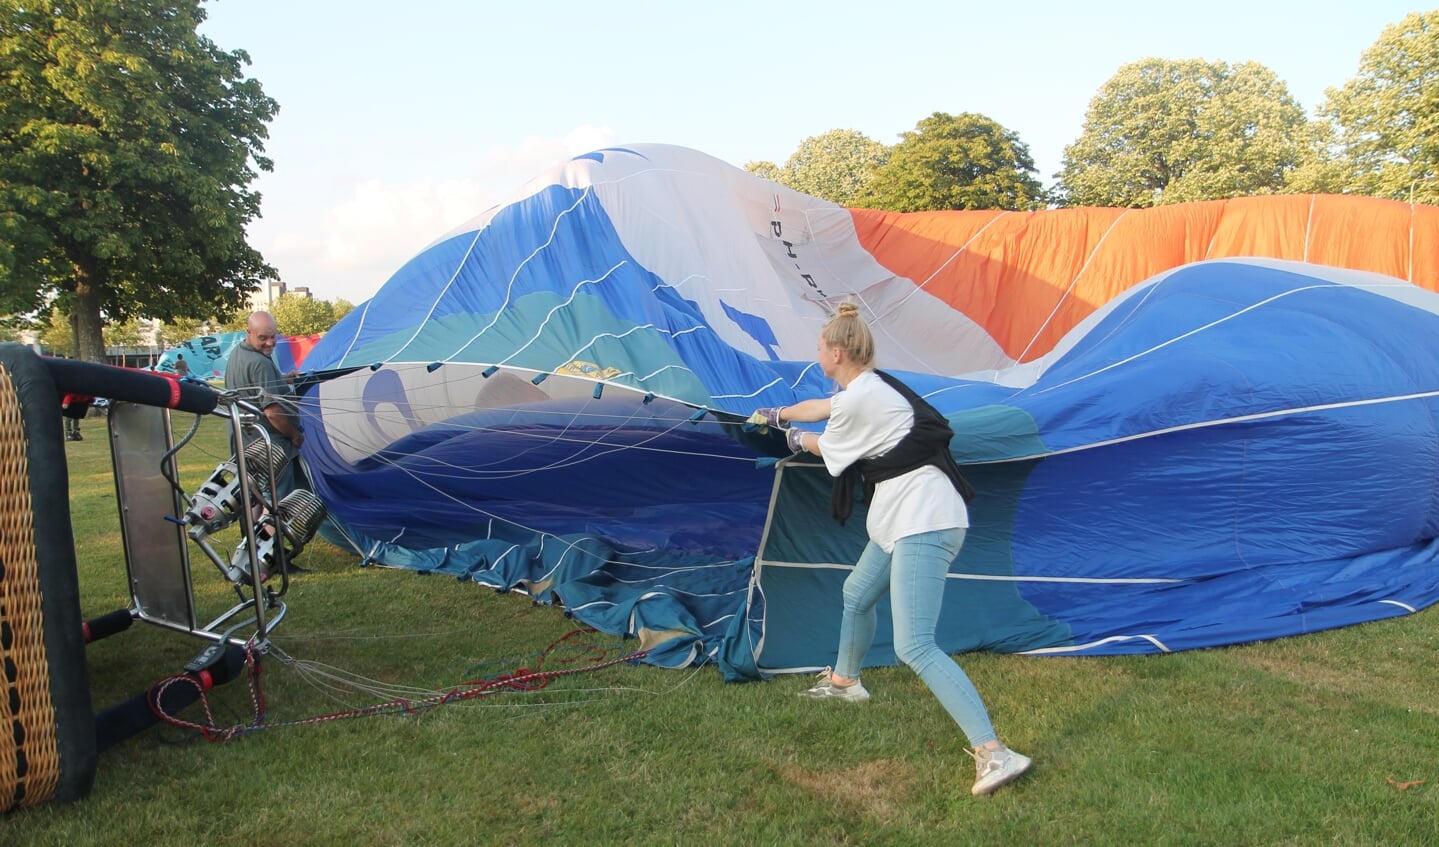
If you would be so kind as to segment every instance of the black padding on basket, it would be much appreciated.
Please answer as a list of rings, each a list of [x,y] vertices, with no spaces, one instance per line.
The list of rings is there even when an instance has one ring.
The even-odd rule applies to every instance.
[[[179,380],[150,372],[70,359],[48,358],[43,361],[49,369],[54,383],[60,392],[96,396],[206,415],[215,409],[220,395],[205,383]]]

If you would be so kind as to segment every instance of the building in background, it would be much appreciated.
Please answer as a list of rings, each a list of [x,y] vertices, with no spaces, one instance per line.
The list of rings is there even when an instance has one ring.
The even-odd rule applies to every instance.
[[[297,286],[290,289],[283,281],[269,281],[256,291],[251,294],[249,301],[249,311],[270,310],[275,302],[282,296],[288,294],[312,300],[313,295],[307,286]]]

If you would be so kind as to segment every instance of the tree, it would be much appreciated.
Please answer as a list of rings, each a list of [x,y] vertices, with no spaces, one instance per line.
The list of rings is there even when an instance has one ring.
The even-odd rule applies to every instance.
[[[834,129],[820,135],[804,139],[785,163],[782,180],[785,185],[806,194],[828,200],[843,206],[851,206],[860,197],[866,194],[875,172],[887,160],[887,151],[884,145],[854,130]]]
[[[340,300],[335,303],[287,293],[274,300],[270,310],[281,333],[291,336],[316,334],[327,331],[345,314],[354,307],[346,301]],[[341,304],[344,309],[337,314],[337,307]]]
[[[0,75],[6,91],[0,110],[0,312],[31,313],[53,303],[76,319],[77,356],[97,361],[103,357],[102,325],[140,315],[163,319],[233,313],[262,281],[277,274],[245,240],[245,225],[259,214],[260,196],[246,187],[272,163],[260,154],[277,106],[242,70],[250,59],[243,51],[225,52],[196,31],[206,16],[198,0],[52,0],[46,3],[0,0]]]
[[[123,321],[105,325],[103,329],[103,339],[106,347],[134,348],[143,346],[151,326],[150,322],[140,318],[133,317]]]
[[[1315,193],[1339,194],[1345,192],[1348,181],[1334,127],[1328,120],[1312,120],[1307,123],[1305,139],[1307,150],[1299,166],[1285,176],[1284,193],[1310,194]]]
[[[213,314],[205,318],[177,317],[159,322],[157,342],[163,348],[173,347],[195,338],[204,336],[245,330],[249,309],[241,309],[223,317]]]
[[[224,317],[217,316],[211,319],[211,333],[219,333],[245,331],[247,328],[249,308],[236,311]]]
[[[183,343],[188,340],[209,334],[211,328],[216,322],[214,318],[201,319],[186,317],[177,317],[166,321],[162,321],[159,330],[157,340],[158,345],[163,348],[173,347]]]
[[[1081,136],[1065,149],[1057,194],[1066,205],[1139,207],[1285,191],[1287,176],[1302,165],[1311,151],[1305,114],[1271,70],[1252,61],[1231,67],[1228,63],[1150,58],[1122,66],[1091,101]]]
[[[983,115],[964,113],[956,116],[938,111],[918,123],[915,131],[903,133],[899,142],[889,150],[888,160],[875,170],[867,191],[856,199],[856,205],[893,211],[988,209],[1033,209],[1045,204],[1045,192],[1033,175],[1036,170],[1028,148],[1015,134]]]
[[[72,320],[57,308],[53,308],[46,314],[41,316],[36,322],[36,341],[47,351],[53,354],[61,354],[73,357],[75,353],[75,342]]]
[[[1439,204],[1439,11],[1408,14],[1401,22],[1386,27],[1378,40],[1362,55],[1358,75],[1339,89],[1329,89],[1320,112],[1335,124],[1343,151],[1348,190],[1366,195]]]
[[[765,179],[784,184],[784,174],[780,167],[773,163],[766,160],[758,160],[745,163],[743,170]]]
[[[820,135],[804,139],[782,168],[769,161],[750,161],[743,168],[752,174],[774,181],[800,192],[845,206],[851,206],[866,193],[875,171],[887,159],[887,150],[883,145],[854,130],[834,129]]]
[[[5,315],[0,317],[0,341],[7,342],[21,342],[28,332],[32,331],[33,323],[27,315]]]

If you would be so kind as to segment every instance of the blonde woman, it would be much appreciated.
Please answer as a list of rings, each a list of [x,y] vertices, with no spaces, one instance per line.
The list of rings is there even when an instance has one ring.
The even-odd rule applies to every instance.
[[[823,328],[816,348],[823,373],[842,389],[832,397],[807,400],[791,406],[757,410],[750,420],[778,428],[790,423],[827,422],[822,434],[791,428],[787,435],[790,449],[818,454],[837,481],[832,507],[841,524],[849,515],[854,484],[862,480],[869,498],[868,543],[843,587],[844,606],[836,665],[823,671],[817,684],[801,696],[861,703],[870,696],[859,679],[861,665],[875,635],[877,601],[886,593],[890,594],[896,654],[922,679],[966,735],[978,767],[972,795],[987,795],[1025,773],[1032,761],[999,742],[982,698],[960,666],[937,646],[935,635],[948,569],[961,547],[969,521],[965,499],[971,494],[948,448],[952,432],[941,414],[902,383],[873,367],[874,338],[854,303],[844,303]]]

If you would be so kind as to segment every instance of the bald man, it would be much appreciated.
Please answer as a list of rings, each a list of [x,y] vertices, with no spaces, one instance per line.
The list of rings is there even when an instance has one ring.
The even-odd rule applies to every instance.
[[[225,388],[240,392],[242,397],[261,407],[263,412],[260,422],[269,434],[272,442],[284,448],[286,456],[285,469],[276,480],[276,494],[283,499],[295,486],[294,460],[304,441],[304,433],[300,425],[291,385],[272,358],[278,335],[275,321],[267,311],[255,311],[248,316],[245,339],[230,352],[225,373]],[[246,435],[246,444],[258,439],[259,435]]]

